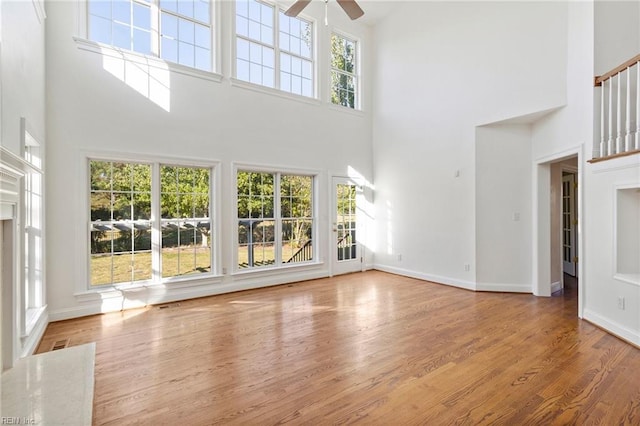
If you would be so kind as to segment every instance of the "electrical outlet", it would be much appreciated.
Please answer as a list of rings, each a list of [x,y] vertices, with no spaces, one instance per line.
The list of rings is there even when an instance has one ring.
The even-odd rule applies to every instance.
[[[470,272],[470,264],[464,264],[464,270],[468,272],[469,270]]]
[[[618,309],[623,310],[625,310],[625,298],[623,297],[618,297]]]
[[[398,254],[397,256],[397,260],[400,261],[402,261],[402,254]]]
[[[225,275],[227,274],[227,268],[222,268],[222,272],[224,276]]]

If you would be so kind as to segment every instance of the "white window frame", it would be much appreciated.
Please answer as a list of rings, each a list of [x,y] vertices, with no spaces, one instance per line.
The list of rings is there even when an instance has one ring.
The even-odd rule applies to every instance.
[[[297,17],[312,24],[312,53],[311,57],[312,65],[312,88],[313,92],[312,96],[301,95],[281,89],[280,74],[280,57],[281,49],[279,43],[280,21],[279,14],[286,11],[286,8],[280,6],[279,3],[266,0],[256,0],[259,2],[270,6],[274,8],[273,36],[274,62],[274,88],[239,79],[237,76],[237,39],[240,37],[245,40],[263,45],[261,42],[241,36],[237,35],[236,20],[237,12],[236,8],[237,0],[233,1],[232,19],[231,66],[232,76],[231,80],[234,85],[307,102],[316,104],[319,100],[318,75],[318,52],[319,48],[318,37],[318,24],[317,20],[309,16],[300,13]],[[283,52],[294,57],[296,55],[287,51]],[[271,48],[271,46],[264,45],[265,46]]]
[[[252,164],[245,164],[235,163],[233,167],[233,203],[230,217],[232,222],[233,248],[232,253],[233,269],[234,275],[253,274],[262,272],[302,267],[321,264],[321,255],[319,251],[319,200],[320,172],[313,170],[263,166]],[[243,268],[239,268],[238,257],[239,240],[238,235],[238,216],[237,209],[238,203],[237,178],[238,172],[250,172],[275,174],[274,187],[274,254],[275,262],[273,266],[266,266]],[[282,223],[280,193],[280,175],[293,175],[308,176],[312,178],[312,230],[312,244],[313,260],[289,264],[283,263],[281,258],[282,230]]]
[[[83,153],[85,168],[84,172],[85,178],[81,189],[84,193],[84,201],[85,233],[82,233],[86,258],[86,269],[84,275],[85,286],[78,288],[78,295],[104,291],[110,289],[119,289],[136,288],[141,286],[160,285],[175,283],[186,283],[207,284],[211,282],[212,278],[220,277],[221,264],[220,241],[220,234],[221,230],[219,209],[220,201],[220,163],[216,161],[203,161],[190,159],[169,157],[157,157],[97,152]],[[151,223],[152,265],[153,270],[151,279],[131,282],[113,283],[98,285],[91,285],[91,247],[89,243],[91,230],[91,161],[98,161],[143,164],[151,165],[151,209],[152,215],[149,221]],[[211,271],[206,273],[167,277],[162,278],[161,223],[160,198],[160,165],[167,165],[183,167],[200,167],[209,169],[209,206],[210,228],[212,235],[210,242],[211,248]]]
[[[39,141],[35,139],[27,129],[27,123],[25,118],[21,118],[20,122],[22,143],[21,144],[23,160],[31,167],[31,172],[25,175],[21,183],[21,190],[24,195],[23,204],[20,209],[24,232],[22,236],[23,262],[24,271],[23,278],[22,306],[24,317],[21,327],[21,331],[24,336],[28,336],[36,325],[46,306],[45,265],[45,225],[44,218],[45,201],[44,186],[45,182],[44,169],[44,150]],[[32,203],[39,197],[39,206],[35,208]],[[35,273],[34,269],[40,272]]]
[[[221,27],[220,23],[221,9],[220,0],[210,0],[211,69],[207,71],[173,62],[164,59],[159,56],[159,48],[161,36],[158,28],[160,16],[159,0],[146,0],[152,7],[152,13],[156,13],[157,20],[152,29],[152,52],[155,48],[153,55],[147,55],[131,50],[123,49],[115,46],[94,41],[89,39],[89,9],[88,4],[91,0],[81,0],[77,1],[78,17],[76,34],[73,38],[79,49],[123,59],[125,53],[127,60],[163,70],[168,69],[173,72],[216,82],[221,82],[223,78],[221,74]]]
[[[328,61],[329,65],[328,86],[328,103],[333,106],[342,110],[349,111],[362,111],[362,77],[361,75],[362,63],[361,59],[362,55],[362,45],[361,38],[332,27],[329,33],[328,48]],[[331,38],[335,35],[355,43],[355,52],[356,56],[355,61],[356,73],[345,73],[346,74],[354,77],[355,79],[354,108],[333,103],[332,98],[333,89],[332,80],[332,75],[334,71],[341,73],[344,73],[342,70],[335,69],[332,65],[332,56],[333,56]]]

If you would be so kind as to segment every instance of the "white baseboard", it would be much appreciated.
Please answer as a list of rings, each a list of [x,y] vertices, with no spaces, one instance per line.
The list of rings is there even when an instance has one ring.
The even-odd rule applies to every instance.
[[[562,290],[562,283],[558,281],[551,284],[551,294],[552,294],[558,291]]]
[[[142,308],[146,306],[160,304],[233,292],[280,285],[295,282],[328,277],[328,271],[322,270],[308,271],[291,274],[282,273],[276,276],[247,276],[241,279],[236,278],[233,282],[226,283],[220,282],[213,284],[187,286],[183,285],[174,286],[170,284],[159,286],[140,287],[129,290],[110,291],[102,293],[95,293],[81,294],[77,296],[78,306],[52,310],[49,313],[49,321],[58,321],[128,309]]]
[[[614,335],[640,348],[640,332],[631,329],[605,317],[598,313],[585,308],[583,318],[586,320]]]
[[[440,284],[443,284],[474,291],[478,290],[474,282],[445,277],[436,275],[423,273],[405,269],[389,266],[388,265],[374,264],[373,267],[374,269],[395,274],[432,282]]]
[[[532,290],[531,286],[527,284],[499,283],[476,283],[476,291],[499,292],[522,293],[527,293],[531,294]]]
[[[479,283],[447,277],[419,272],[386,265],[374,264],[374,269],[395,274],[423,280],[443,284],[474,291],[502,292],[525,293],[532,293],[532,289],[530,285],[526,284],[498,283]]]

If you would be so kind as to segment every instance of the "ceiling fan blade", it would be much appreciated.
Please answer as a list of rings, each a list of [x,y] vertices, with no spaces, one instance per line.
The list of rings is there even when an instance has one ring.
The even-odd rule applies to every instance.
[[[338,3],[350,18],[354,20],[364,15],[364,12],[356,2],[355,0],[337,0]]]
[[[300,14],[304,8],[309,4],[311,0],[297,0],[290,8],[285,11],[285,15],[290,17],[294,17],[298,16],[299,12]]]

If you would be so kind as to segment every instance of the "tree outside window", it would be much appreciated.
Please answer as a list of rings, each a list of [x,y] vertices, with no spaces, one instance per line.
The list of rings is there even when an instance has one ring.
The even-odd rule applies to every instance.
[[[358,84],[357,77],[357,42],[340,35],[333,33],[331,37],[331,102],[334,104],[356,109],[358,100],[357,95]]]

